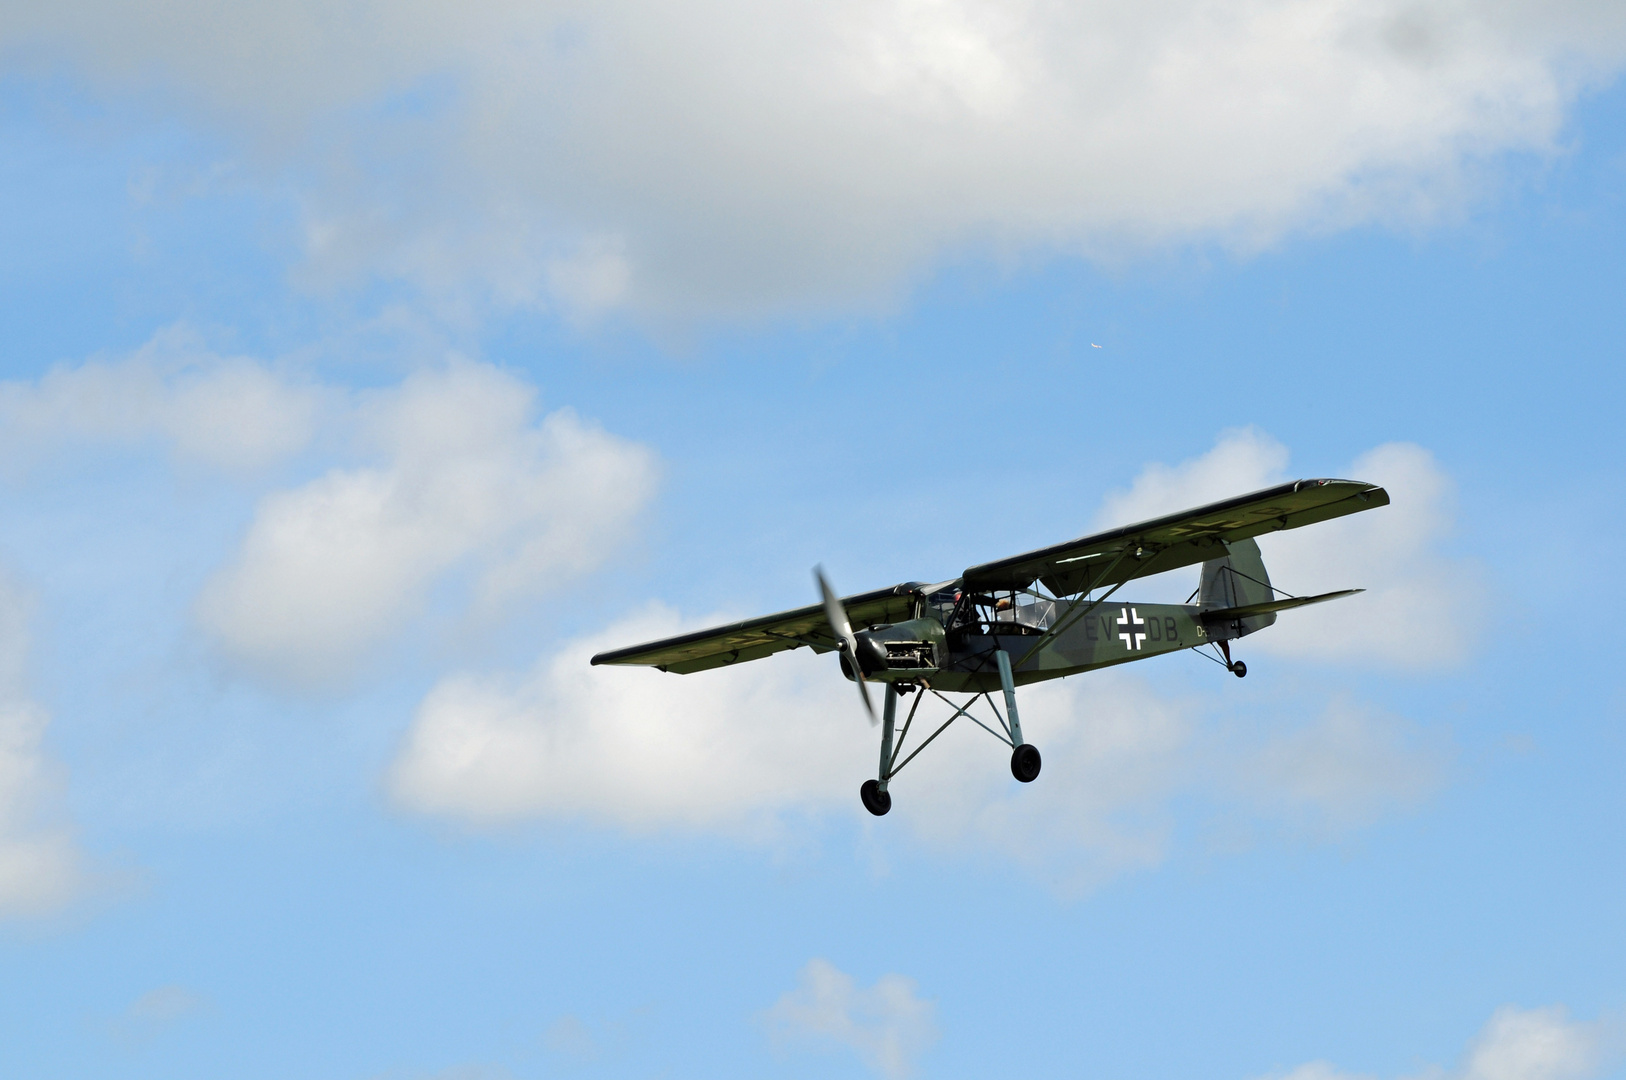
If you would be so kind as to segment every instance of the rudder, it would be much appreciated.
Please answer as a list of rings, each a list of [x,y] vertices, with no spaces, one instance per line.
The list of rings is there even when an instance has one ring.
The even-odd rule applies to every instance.
[[[1200,607],[1207,609],[1225,609],[1270,602],[1275,596],[1257,544],[1252,538],[1226,543],[1227,556],[1203,562],[1199,597]],[[1271,625],[1276,621],[1276,614],[1272,612],[1233,621],[1211,629],[1212,636],[1223,639],[1244,636]]]

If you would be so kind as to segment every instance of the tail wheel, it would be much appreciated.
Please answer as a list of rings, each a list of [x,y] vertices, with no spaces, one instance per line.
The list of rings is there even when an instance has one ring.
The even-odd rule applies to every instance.
[[[1245,677],[1247,673],[1247,667],[1245,663],[1241,661],[1236,661],[1231,666],[1231,670],[1234,675],[1239,678]]]
[[[892,802],[889,792],[881,788],[878,781],[874,779],[869,779],[861,786],[860,793],[861,800],[866,810],[876,816],[883,816],[888,813],[891,808]]]
[[[1042,763],[1040,754],[1036,747],[1031,744],[1025,743],[1014,748],[1011,758],[1011,771],[1014,778],[1022,783],[1030,783],[1039,775]]]

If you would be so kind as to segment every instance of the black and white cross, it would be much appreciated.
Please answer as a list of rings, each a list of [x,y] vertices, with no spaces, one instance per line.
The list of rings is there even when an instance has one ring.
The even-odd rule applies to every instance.
[[[1145,621],[1138,619],[1138,612],[1132,608],[1124,607],[1122,611],[1122,615],[1117,621],[1119,629],[1118,635],[1128,650],[1138,650],[1147,635],[1144,631]]]

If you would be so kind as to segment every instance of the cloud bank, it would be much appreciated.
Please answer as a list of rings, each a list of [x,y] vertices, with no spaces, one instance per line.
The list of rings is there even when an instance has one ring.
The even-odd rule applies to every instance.
[[[0,574],[0,916],[40,915],[59,908],[78,892],[84,881],[82,858],[68,827],[52,820],[49,811],[60,787],[59,770],[44,753],[43,737],[50,720],[48,712],[27,694],[26,675],[28,644],[26,598],[14,583]]]
[[[383,388],[361,391],[307,377],[297,367],[214,353],[186,326],[177,325],[132,354],[55,367],[36,380],[0,382],[0,461],[15,475],[50,462],[90,455],[104,466],[133,449],[155,449],[178,461],[212,468],[262,496],[236,549],[206,583],[194,607],[198,626],[232,665],[277,684],[316,690],[341,684],[436,601],[455,623],[487,624],[528,600],[592,571],[627,539],[655,490],[659,466],[650,449],[606,432],[566,408],[537,418],[537,391],[530,383],[495,366],[452,357]],[[281,487],[315,460],[340,462],[312,480]]]
[[[354,415],[359,446],[380,465],[336,470],[297,488],[264,497],[234,559],[209,581],[198,602],[199,621],[231,658],[272,677],[314,687],[345,678],[377,647],[423,610],[431,587],[461,572],[471,576],[468,603],[473,614],[491,614],[594,569],[623,540],[655,489],[655,463],[650,451],[600,430],[562,409],[533,424],[534,389],[488,365],[455,361],[444,369],[414,374],[397,387],[362,396]]]
[[[870,988],[859,988],[853,978],[826,961],[815,957],[801,971],[796,989],[783,995],[763,1016],[773,1037],[780,1043],[802,1042],[848,1050],[856,1054],[868,1069],[889,1080],[901,1080],[914,1072],[919,1056],[937,1040],[933,1002],[919,998],[914,981],[897,974],[884,975]]]
[[[1606,1049],[1608,1026],[1601,1022],[1572,1022],[1561,1005],[1528,1010],[1506,1005],[1498,1010],[1470,1043],[1460,1065],[1449,1072],[1434,1066],[1417,1075],[1445,1080],[1588,1080],[1601,1074],[1610,1061]],[[1326,1061],[1315,1061],[1273,1077],[1269,1080],[1373,1080],[1366,1076],[1342,1072]]]
[[[540,819],[649,831],[715,831],[749,841],[773,840],[810,813],[868,820],[857,802],[858,784],[874,774],[876,738],[832,660],[800,650],[726,671],[678,677],[647,669],[588,666],[594,651],[714,624],[725,617],[686,622],[659,606],[543,658],[528,674],[455,675],[441,680],[420,705],[388,777],[389,792],[402,809],[476,823]],[[1195,797],[1223,817],[1316,837],[1335,835],[1415,806],[1439,788],[1451,759],[1450,744],[1403,718],[1339,698],[1304,718],[1302,703],[1263,706],[1268,718],[1248,725],[1218,720],[1205,702],[1162,694],[1140,677],[1111,670],[1023,689],[1020,700],[1025,731],[1044,753],[1046,775],[1033,785],[1016,785],[1006,769],[1007,748],[962,719],[901,774],[890,817],[931,849],[1016,864],[1068,895],[1083,893],[1118,874],[1163,863],[1174,844],[1174,799]],[[910,745],[948,718],[949,708],[928,697]]]
[[[572,641],[522,676],[457,674],[440,682],[423,701],[391,774],[391,790],[401,806],[488,822],[538,816],[608,822],[635,829],[658,827],[719,828],[735,832],[759,832],[775,816],[852,791],[874,765],[867,726],[851,690],[830,667],[803,650],[734,671],[724,682],[642,669],[590,667],[590,655],[612,646],[659,638],[694,628],[663,607],[655,606],[588,638]]]
[[[1626,16],[1614,3],[1509,1],[1496,4],[1272,0],[1234,6],[1175,0],[1133,6],[965,0],[751,4],[479,0],[456,6],[351,2],[138,5],[71,0],[15,7],[0,19],[0,57],[12,72],[74,71],[98,92],[233,134],[258,173],[294,191],[304,211],[306,279],[317,286],[377,275],[413,281],[434,297],[480,295],[502,305],[544,305],[585,315],[620,306],[661,314],[745,314],[883,299],[947,254],[1069,251],[1109,256],[1198,239],[1251,250],[1293,232],[1450,216],[1470,201],[1499,157],[1560,152],[1567,110],[1584,90],[1614,77],[1626,56]]]
[[[176,458],[231,471],[254,470],[281,461],[303,450],[314,438],[334,395],[316,384],[247,357],[218,355],[184,324],[161,331],[145,345],[128,356],[93,359],[78,365],[58,364],[36,380],[0,382],[0,462],[14,474],[53,455],[84,448],[115,449],[152,445],[164,448]]]

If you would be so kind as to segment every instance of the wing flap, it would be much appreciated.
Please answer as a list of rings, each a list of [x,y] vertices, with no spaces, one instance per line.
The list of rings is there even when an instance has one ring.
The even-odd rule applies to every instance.
[[[965,573],[966,588],[976,590],[1025,588],[1038,580],[1055,595],[1069,595],[1183,567],[1223,554],[1224,543],[1323,521],[1389,504],[1385,489],[1360,481],[1329,479],[1301,480],[970,568]]]

